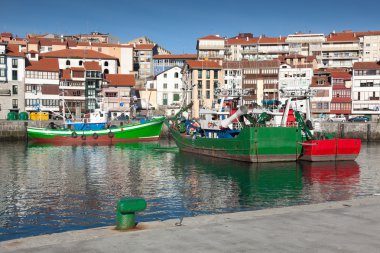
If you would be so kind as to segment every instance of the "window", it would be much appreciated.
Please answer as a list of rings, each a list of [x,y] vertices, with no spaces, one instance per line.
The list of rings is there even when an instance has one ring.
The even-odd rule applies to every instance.
[[[173,101],[177,101],[176,102],[180,100],[180,95],[178,94],[173,94]]]
[[[12,68],[17,68],[18,66],[18,60],[16,59],[12,59]]]
[[[108,69],[104,69],[104,74],[109,74],[109,70]]]
[[[202,89],[202,81],[200,80],[198,80],[198,89]]]
[[[178,87],[178,83],[175,83],[174,86],[175,89],[178,89],[179,85]]]
[[[13,109],[17,109],[18,107],[18,100],[16,99],[12,99],[12,107]]]
[[[104,66],[108,66],[108,61],[105,61],[104,64]]]
[[[17,85],[13,85],[12,87],[12,91],[13,95],[17,95],[18,93],[18,86]]]
[[[329,104],[330,103],[326,102],[324,104],[324,109],[329,109]]]
[[[73,96],[81,96],[81,91],[79,90],[75,91],[73,91]]]
[[[168,105],[168,94],[164,93],[163,96],[163,105]]]
[[[163,83],[163,89],[167,89],[167,83]]]
[[[210,99],[210,91],[208,89],[206,92],[206,98],[209,99]]]
[[[206,79],[210,79],[210,70],[207,70],[206,73]]]
[[[83,61],[81,59],[79,62],[79,66],[82,66],[83,65]]]
[[[98,52],[102,52],[102,48],[100,47],[98,47]]]
[[[214,79],[218,79],[218,71],[216,70],[214,70]]]
[[[165,78],[167,78],[167,74],[165,72],[164,77]]]
[[[5,56],[0,56],[0,64],[5,64]]]
[[[5,77],[5,69],[0,69],[0,77]]]
[[[202,99],[202,91],[200,90],[198,90],[198,99]]]
[[[70,60],[67,60],[66,62],[66,66],[70,66]]]
[[[178,72],[175,72],[174,74],[174,78],[178,78],[179,77]]]
[[[198,70],[198,77],[199,79],[202,78],[202,70]]]
[[[17,70],[12,70],[12,80],[18,80],[18,74]]]
[[[206,83],[206,89],[210,89],[210,80],[207,80]]]
[[[154,83],[152,83],[154,82],[150,83],[150,89],[153,89],[154,87]]]

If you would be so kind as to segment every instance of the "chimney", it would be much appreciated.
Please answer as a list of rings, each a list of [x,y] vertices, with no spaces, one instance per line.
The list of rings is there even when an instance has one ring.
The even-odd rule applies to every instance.
[[[18,51],[21,52],[22,52],[22,45],[18,45]]]
[[[249,41],[249,39],[250,38],[246,37],[246,41]]]

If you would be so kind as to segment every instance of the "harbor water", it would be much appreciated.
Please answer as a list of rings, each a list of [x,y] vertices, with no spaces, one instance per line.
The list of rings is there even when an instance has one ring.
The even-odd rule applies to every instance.
[[[147,209],[138,214],[137,221],[152,221],[210,214],[251,210],[352,199],[380,193],[380,143],[363,143],[361,154],[356,161],[319,163],[281,163],[253,164],[212,158],[179,152],[171,140],[161,140],[160,142],[127,144],[120,144],[113,146],[44,146],[2,142],[0,146],[0,241],[23,237],[110,225],[115,225],[115,206],[118,199],[123,196],[144,197],[148,203]]]

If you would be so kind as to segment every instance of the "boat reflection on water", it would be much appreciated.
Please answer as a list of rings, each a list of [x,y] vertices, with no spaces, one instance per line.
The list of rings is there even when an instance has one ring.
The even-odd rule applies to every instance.
[[[186,199],[198,199],[195,206],[186,208],[194,210],[214,210],[223,209],[224,213],[228,209],[240,210],[245,209],[257,209],[315,203],[332,200],[345,200],[353,197],[359,183],[360,168],[356,161],[346,161],[330,163],[312,162],[262,163],[248,163],[218,159],[183,153],[176,155],[177,169],[190,171],[185,180],[189,185]]]
[[[305,180],[311,199],[316,202],[327,201],[347,200],[354,196],[360,182],[360,168],[356,161],[338,161],[336,162],[300,162]]]

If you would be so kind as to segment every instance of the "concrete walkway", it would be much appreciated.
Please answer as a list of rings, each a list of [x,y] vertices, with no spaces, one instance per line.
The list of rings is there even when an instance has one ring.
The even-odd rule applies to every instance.
[[[361,199],[339,202],[332,202],[320,204],[226,214],[194,217],[184,219],[181,226],[174,225],[179,220],[170,220],[162,222],[156,222],[140,223],[136,229],[126,232],[115,231],[112,227],[67,232],[0,242],[0,252],[142,252],[277,252],[380,252],[380,197],[375,196]]]

